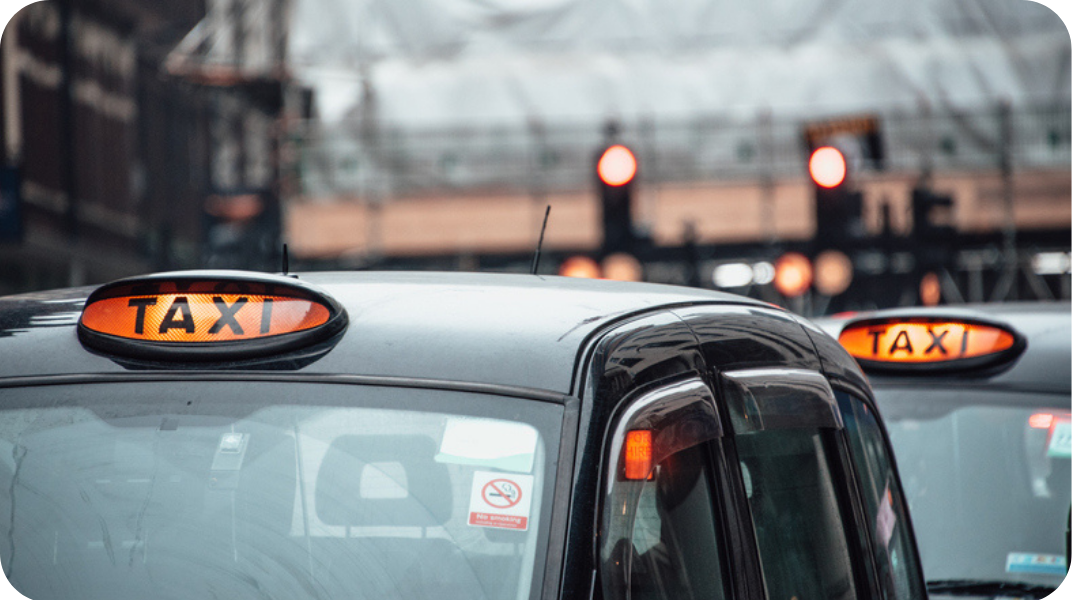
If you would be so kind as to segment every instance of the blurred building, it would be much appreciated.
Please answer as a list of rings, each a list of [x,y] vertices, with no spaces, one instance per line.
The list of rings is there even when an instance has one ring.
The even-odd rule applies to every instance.
[[[254,268],[277,263],[278,228],[276,131],[284,102],[287,2],[283,0],[50,0],[29,5],[8,24],[0,49],[0,122],[3,134],[0,179],[0,293],[97,282],[145,271],[206,265]]]
[[[641,167],[631,197],[638,233],[653,244],[636,249],[648,281],[721,287],[712,276],[721,264],[768,264],[789,249],[813,256],[836,245],[854,257],[856,280],[837,300],[826,298],[816,306],[865,309],[870,301],[894,305],[918,301],[917,282],[930,264],[942,275],[946,301],[982,301],[1071,297],[1068,255],[1072,220],[1072,122],[1068,101],[1011,106],[1000,103],[959,110],[903,111],[885,109],[847,115],[718,117],[624,123],[622,140],[635,150]],[[602,147],[598,127],[561,126],[540,128],[470,127],[425,131],[386,127],[373,137],[357,135],[345,126],[330,128],[311,123],[294,155],[298,193],[288,198],[286,235],[294,255],[305,267],[328,268],[479,269],[528,270],[546,204],[553,207],[544,243],[544,272],[555,272],[560,262],[576,254],[599,258],[603,236],[599,190],[595,184],[590,153]],[[827,222],[820,228],[816,186],[808,179],[806,131],[859,120],[872,121],[881,132],[881,162],[853,151],[853,135],[837,136],[849,157],[856,221],[845,240],[829,240],[830,232],[851,225]],[[924,247],[920,186],[951,201],[942,216],[941,252]],[[737,293],[763,294],[766,301],[785,302],[766,283],[754,286],[750,280],[727,287]]]
[[[9,290],[83,283],[146,269],[150,260],[145,247],[151,237],[144,225],[149,215],[151,191],[145,156],[164,141],[143,134],[153,116],[141,109],[163,83],[156,80],[160,56],[205,14],[201,0],[148,3],[131,0],[99,0],[76,2],[65,0],[34,3],[21,11],[11,20],[3,36],[0,90],[3,137],[4,198],[5,202],[3,251],[0,255],[0,283]]]

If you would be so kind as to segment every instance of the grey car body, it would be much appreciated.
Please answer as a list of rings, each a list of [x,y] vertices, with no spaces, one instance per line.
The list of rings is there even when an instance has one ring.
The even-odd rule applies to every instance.
[[[934,592],[994,595],[1025,591],[1042,596],[1062,583],[1066,573],[1066,530],[1070,501],[1069,460],[1064,450],[1057,447],[1072,410],[1072,309],[1067,302],[951,306],[877,311],[817,320],[818,324],[834,337],[856,321],[913,317],[968,319],[1001,324],[1018,333],[1026,343],[1023,351],[1010,360],[984,368],[920,373],[887,371],[868,372],[880,409],[890,431],[917,532],[925,573]]]

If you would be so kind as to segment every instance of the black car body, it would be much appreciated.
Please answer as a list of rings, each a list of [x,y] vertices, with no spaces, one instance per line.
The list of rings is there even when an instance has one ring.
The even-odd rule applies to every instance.
[[[728,598],[764,600],[924,598],[913,535],[887,439],[865,378],[845,351],[821,331],[781,309],[747,299],[681,288],[515,275],[363,273],[304,274],[297,278],[234,272],[186,272],[142,278],[98,289],[63,290],[0,299],[0,516],[0,559],[13,586],[31,598],[305,597],[314,598]],[[282,338],[269,332],[288,294],[322,306],[320,324]]]

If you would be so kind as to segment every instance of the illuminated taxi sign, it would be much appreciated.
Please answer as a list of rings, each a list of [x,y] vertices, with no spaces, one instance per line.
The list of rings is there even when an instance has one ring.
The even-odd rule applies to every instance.
[[[79,322],[79,335],[84,344],[103,351],[148,358],[185,360],[239,358],[288,350],[320,340],[341,330],[346,324],[345,312],[330,297],[291,278],[247,273],[193,272],[187,274],[168,274],[113,283],[96,290],[87,300]]]
[[[853,322],[844,328],[838,340],[864,368],[904,370],[938,370],[972,368],[1008,360],[1019,354],[1025,344],[1021,336],[1006,326],[974,320],[924,317],[911,317],[866,320]]]

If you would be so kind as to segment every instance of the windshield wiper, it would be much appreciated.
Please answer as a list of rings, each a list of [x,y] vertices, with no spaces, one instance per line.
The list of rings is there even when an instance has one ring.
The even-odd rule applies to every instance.
[[[1030,595],[1036,598],[1042,598],[1054,592],[1054,587],[1021,582],[996,580],[954,579],[948,580],[935,580],[927,581],[927,588],[929,593],[941,593],[953,595],[986,595],[990,596],[1015,594]]]

